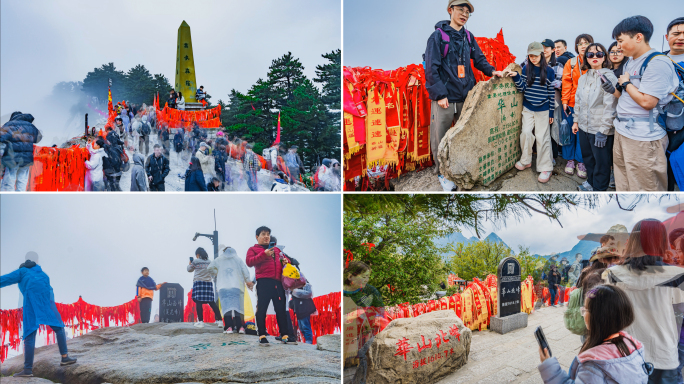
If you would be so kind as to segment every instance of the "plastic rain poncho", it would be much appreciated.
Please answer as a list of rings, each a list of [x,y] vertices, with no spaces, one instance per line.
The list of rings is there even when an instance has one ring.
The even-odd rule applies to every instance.
[[[245,284],[250,281],[250,275],[249,270],[244,261],[238,257],[237,252],[232,248],[228,247],[221,255],[210,263],[207,269],[212,275],[216,277],[216,284],[222,312],[224,314],[232,310],[245,315],[244,301],[245,291]]]

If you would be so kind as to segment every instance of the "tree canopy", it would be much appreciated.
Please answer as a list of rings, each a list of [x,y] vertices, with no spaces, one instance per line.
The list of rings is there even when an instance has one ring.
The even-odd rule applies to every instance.
[[[107,100],[109,84],[109,79],[113,80],[111,88],[113,101],[126,100],[133,103],[140,104],[145,103],[151,106],[154,96],[158,93],[162,98],[168,95],[169,91],[172,87],[168,79],[162,74],[151,74],[147,68],[143,65],[139,64],[132,68],[127,72],[117,70],[114,64],[110,62],[101,66],[88,73],[86,77],[83,81],[82,89],[85,94],[89,96],[96,96],[100,100]]]
[[[312,167],[320,163],[325,158],[340,158],[340,132],[341,128],[339,112],[335,113],[333,109],[339,107],[340,81],[339,66],[341,51],[337,50],[323,55],[330,63],[317,66],[317,77],[312,80],[305,77],[303,64],[289,52],[281,57],[273,60],[265,79],[260,79],[245,93],[232,89],[227,103],[220,100],[220,104],[226,106],[222,115],[222,122],[229,137],[236,136],[255,143],[254,151],[260,153],[263,149],[272,145],[277,135],[278,112],[281,116],[281,147],[299,146],[299,153],[306,167]],[[322,84],[322,92],[315,86],[314,82]],[[337,65],[337,79],[333,75]],[[333,100],[338,97],[337,105]]]

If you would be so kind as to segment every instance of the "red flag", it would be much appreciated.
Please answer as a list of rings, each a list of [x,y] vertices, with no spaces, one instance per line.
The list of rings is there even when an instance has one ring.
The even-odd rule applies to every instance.
[[[111,88],[109,86],[108,89],[108,108],[109,112],[112,112],[113,110],[113,105],[111,92]]]
[[[280,120],[280,111],[279,113],[277,127],[277,136],[275,141],[273,145],[279,144],[280,142],[280,133],[281,129]]]
[[[254,104],[250,103],[251,106],[254,111],[256,111],[256,110],[253,105]]]

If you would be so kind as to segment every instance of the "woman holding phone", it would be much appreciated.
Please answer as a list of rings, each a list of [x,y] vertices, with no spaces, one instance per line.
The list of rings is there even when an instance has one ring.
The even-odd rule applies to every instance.
[[[599,285],[586,293],[585,305],[582,309],[584,319],[588,332],[586,340],[583,344],[578,355],[574,359],[567,373],[563,371],[556,357],[551,357],[548,348],[539,348],[541,364],[537,367],[544,383],[561,383],[565,384],[576,383],[625,383],[646,384],[654,366],[644,360],[644,348],[641,342],[623,331],[634,322],[635,314],[630,300],[624,291],[613,285]]]
[[[582,69],[587,71],[579,78],[575,98],[575,104],[573,117],[574,121],[572,128],[573,133],[579,136],[579,141],[583,162],[586,166],[587,180],[577,188],[581,191],[605,191],[609,188],[611,168],[613,163],[613,154],[614,132],[613,121],[616,115],[617,99],[614,95],[617,79],[612,71],[605,47],[598,43],[591,43],[586,50],[582,62]]]
[[[223,327],[221,314],[215,299],[214,291],[213,278],[211,272],[207,269],[210,264],[207,252],[200,246],[196,251],[196,258],[190,258],[190,262],[187,268],[187,272],[194,272],[192,294],[192,298],[196,305],[197,322],[193,325],[202,329],[203,325],[203,305],[206,304],[210,306],[214,313],[217,325]]]

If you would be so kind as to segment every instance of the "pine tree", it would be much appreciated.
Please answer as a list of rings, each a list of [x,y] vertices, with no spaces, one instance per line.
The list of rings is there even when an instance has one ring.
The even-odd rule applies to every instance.
[[[83,81],[83,91],[89,96],[95,96],[102,100],[107,100],[108,94],[109,79],[112,79],[112,96],[114,100],[121,100],[125,89],[125,72],[116,70],[114,63],[103,64],[101,68],[95,68],[92,72],[88,72],[87,76]]]
[[[322,98],[327,107],[333,110],[340,110],[341,90],[341,50],[339,49],[323,55],[322,56],[331,62],[327,64],[316,66],[316,78],[314,78],[314,82],[323,84],[323,94]]]

